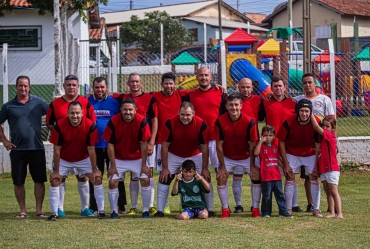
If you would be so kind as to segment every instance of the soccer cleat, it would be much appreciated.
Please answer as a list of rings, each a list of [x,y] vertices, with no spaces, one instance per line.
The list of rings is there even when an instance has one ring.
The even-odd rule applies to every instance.
[[[235,208],[234,213],[240,213],[244,212],[244,210],[242,206],[241,205],[237,205]]]
[[[163,213],[166,214],[171,214],[171,211],[169,206],[165,206],[164,209]]]
[[[87,208],[85,210],[81,211],[80,215],[82,216],[89,217],[94,217],[96,216],[92,210]]]
[[[114,220],[118,219],[118,213],[115,211],[113,211],[110,215],[110,219]]]
[[[158,210],[154,207],[150,207],[149,209],[149,213],[152,215],[154,215],[157,211]]]
[[[255,218],[260,218],[261,216],[259,210],[259,208],[253,208],[252,213],[252,217]]]
[[[263,218],[270,218],[270,215],[263,215]]]
[[[154,215],[154,217],[164,217],[164,212],[160,211],[157,211]]]
[[[304,211],[298,206],[294,207],[293,206],[292,211],[295,212],[302,213]]]
[[[47,219],[47,221],[57,221],[58,216],[55,214],[51,214]]]
[[[314,210],[314,208],[312,204],[308,204],[307,207],[306,212],[313,212]]]
[[[63,217],[67,216],[66,215],[64,211],[59,208],[58,209],[58,213],[57,214],[58,218]]]
[[[230,209],[228,208],[222,208],[222,211],[221,218],[229,218],[230,216]]]
[[[127,214],[132,215],[133,215],[137,214],[138,210],[135,208],[131,208]]]
[[[322,216],[323,218],[323,216],[320,210],[319,209],[315,209],[313,212],[313,216],[321,218]]]
[[[150,217],[149,213],[150,212],[146,211],[142,213],[142,218],[146,218],[146,219]]]
[[[208,211],[208,218],[216,217],[216,213],[212,210]]]
[[[293,215],[289,214],[291,213],[285,213],[287,214],[279,215],[279,218],[294,218]]]
[[[97,218],[100,219],[106,219],[106,214],[102,211],[98,213]]]
[[[125,208],[124,209],[120,210],[122,209],[118,209],[118,213],[121,214],[127,214],[127,212]]]

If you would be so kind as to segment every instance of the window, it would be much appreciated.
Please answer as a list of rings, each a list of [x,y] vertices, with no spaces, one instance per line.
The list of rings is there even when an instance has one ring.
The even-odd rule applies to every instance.
[[[189,29],[189,31],[191,35],[192,41],[195,42],[193,41],[198,41],[198,29],[196,28],[192,28],[194,29]]]
[[[0,29],[0,50],[4,43],[8,43],[8,50],[41,50],[41,26],[2,26]]]

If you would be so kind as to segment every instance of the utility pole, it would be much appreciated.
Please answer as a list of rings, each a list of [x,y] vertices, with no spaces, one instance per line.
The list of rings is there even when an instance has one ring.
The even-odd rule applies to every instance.
[[[237,2],[236,6],[238,11],[239,11],[239,0],[237,0]]]
[[[303,16],[302,14],[303,20],[303,39],[304,37],[303,44],[303,69],[304,73],[311,73],[312,70],[311,65],[311,37],[310,8],[310,0],[303,0]]]
[[[219,14],[218,12],[219,22],[219,39],[221,42],[222,38],[222,29],[221,14],[221,0],[218,0],[218,10]]]
[[[133,8],[133,2],[134,1],[130,0],[130,10],[134,9]]]

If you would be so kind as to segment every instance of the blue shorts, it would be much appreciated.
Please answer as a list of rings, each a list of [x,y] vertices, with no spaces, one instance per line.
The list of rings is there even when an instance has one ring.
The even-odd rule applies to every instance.
[[[190,218],[197,218],[199,214],[200,211],[204,210],[204,208],[193,209],[191,208],[185,208],[181,211],[183,212],[187,212]]]

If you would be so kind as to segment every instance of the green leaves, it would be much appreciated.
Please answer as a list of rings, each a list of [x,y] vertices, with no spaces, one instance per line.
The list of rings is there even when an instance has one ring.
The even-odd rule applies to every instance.
[[[275,30],[277,31],[277,38],[280,39],[287,39],[295,32],[301,36],[302,37],[304,36],[299,28],[294,28],[286,27],[284,28],[280,26],[278,26],[270,29],[266,34],[266,36],[267,36]]]

